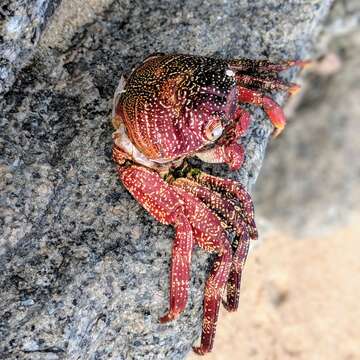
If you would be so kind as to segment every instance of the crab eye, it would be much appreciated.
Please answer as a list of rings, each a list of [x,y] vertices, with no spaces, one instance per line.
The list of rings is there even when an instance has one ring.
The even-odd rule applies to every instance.
[[[222,135],[223,129],[221,125],[217,127],[213,130],[212,135],[214,139],[217,139]]]
[[[205,135],[208,140],[214,141],[218,139],[222,134],[224,129],[222,125],[220,120],[218,119],[219,118],[215,119],[209,123],[205,131]]]

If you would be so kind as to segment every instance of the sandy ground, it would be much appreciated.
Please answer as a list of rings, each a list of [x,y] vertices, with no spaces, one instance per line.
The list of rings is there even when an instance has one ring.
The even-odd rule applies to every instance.
[[[206,356],[206,360],[234,359],[281,360],[291,359],[312,360],[318,359],[335,360],[351,360],[360,359],[360,308],[359,304],[360,292],[360,214],[354,216],[347,226],[326,237],[296,239],[280,234],[273,233],[267,236],[263,243],[251,253],[245,270],[239,309],[237,313],[228,313],[222,309],[219,319],[216,339],[213,353]],[[187,360],[201,359],[196,355],[191,354]]]

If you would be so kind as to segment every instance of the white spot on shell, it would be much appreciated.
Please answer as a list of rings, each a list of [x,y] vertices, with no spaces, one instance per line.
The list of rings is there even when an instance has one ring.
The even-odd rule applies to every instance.
[[[227,71],[226,69],[226,75],[232,77],[236,76],[235,75],[235,74],[232,70],[228,69]]]

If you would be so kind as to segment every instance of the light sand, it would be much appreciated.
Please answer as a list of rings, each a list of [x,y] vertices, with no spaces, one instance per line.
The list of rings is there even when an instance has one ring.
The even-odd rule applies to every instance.
[[[278,234],[272,234],[254,251],[250,254],[245,271],[239,310],[235,313],[227,313],[223,308],[220,314],[213,353],[206,356],[205,360],[235,359],[284,360],[288,359],[319,360],[351,360],[360,359],[360,216],[356,216],[346,228],[335,231],[330,237],[294,239]],[[191,354],[187,360],[201,359],[196,355]]]

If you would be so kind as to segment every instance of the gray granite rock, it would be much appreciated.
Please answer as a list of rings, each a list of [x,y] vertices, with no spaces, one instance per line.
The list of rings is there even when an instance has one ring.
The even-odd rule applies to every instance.
[[[271,144],[260,178],[256,185],[255,197],[258,213],[270,220],[278,227],[295,233],[297,237],[322,233],[334,232],[334,227],[347,223],[351,218],[352,212],[359,211],[360,195],[359,181],[360,167],[358,159],[360,148],[358,137],[360,129],[359,119],[360,113],[360,59],[358,55],[360,51],[360,3],[356,0],[341,0],[336,2],[326,23],[325,32],[320,40],[321,45],[319,49],[321,58],[310,70],[305,79],[304,94],[296,112],[290,119],[285,133],[275,142]]]
[[[2,0],[0,7],[0,95],[8,90],[14,81],[19,70],[29,61],[48,22],[61,0]]]
[[[330,4],[330,0],[300,0],[279,5],[278,1],[189,1],[181,2],[161,1],[133,2],[120,0],[115,2],[91,23],[77,30],[66,48],[41,44],[31,63],[20,72],[11,90],[2,98],[0,132],[1,172],[0,317],[0,356],[5,359],[183,359],[201,333],[203,286],[209,267],[209,256],[196,248],[193,258],[191,288],[188,306],[179,319],[166,325],[160,325],[157,320],[168,308],[168,275],[173,229],[155,222],[124,189],[115,175],[115,167],[110,158],[111,136],[110,116],[112,96],[120,75],[130,71],[133,66],[151,52],[181,52],[207,55],[281,59],[308,58]],[[252,110],[254,122],[244,142],[247,152],[245,167],[238,173],[231,175],[250,187],[257,177],[271,129],[261,110]],[[224,167],[205,166],[205,170],[230,176]],[[286,77],[294,77],[295,71],[288,71]]]

